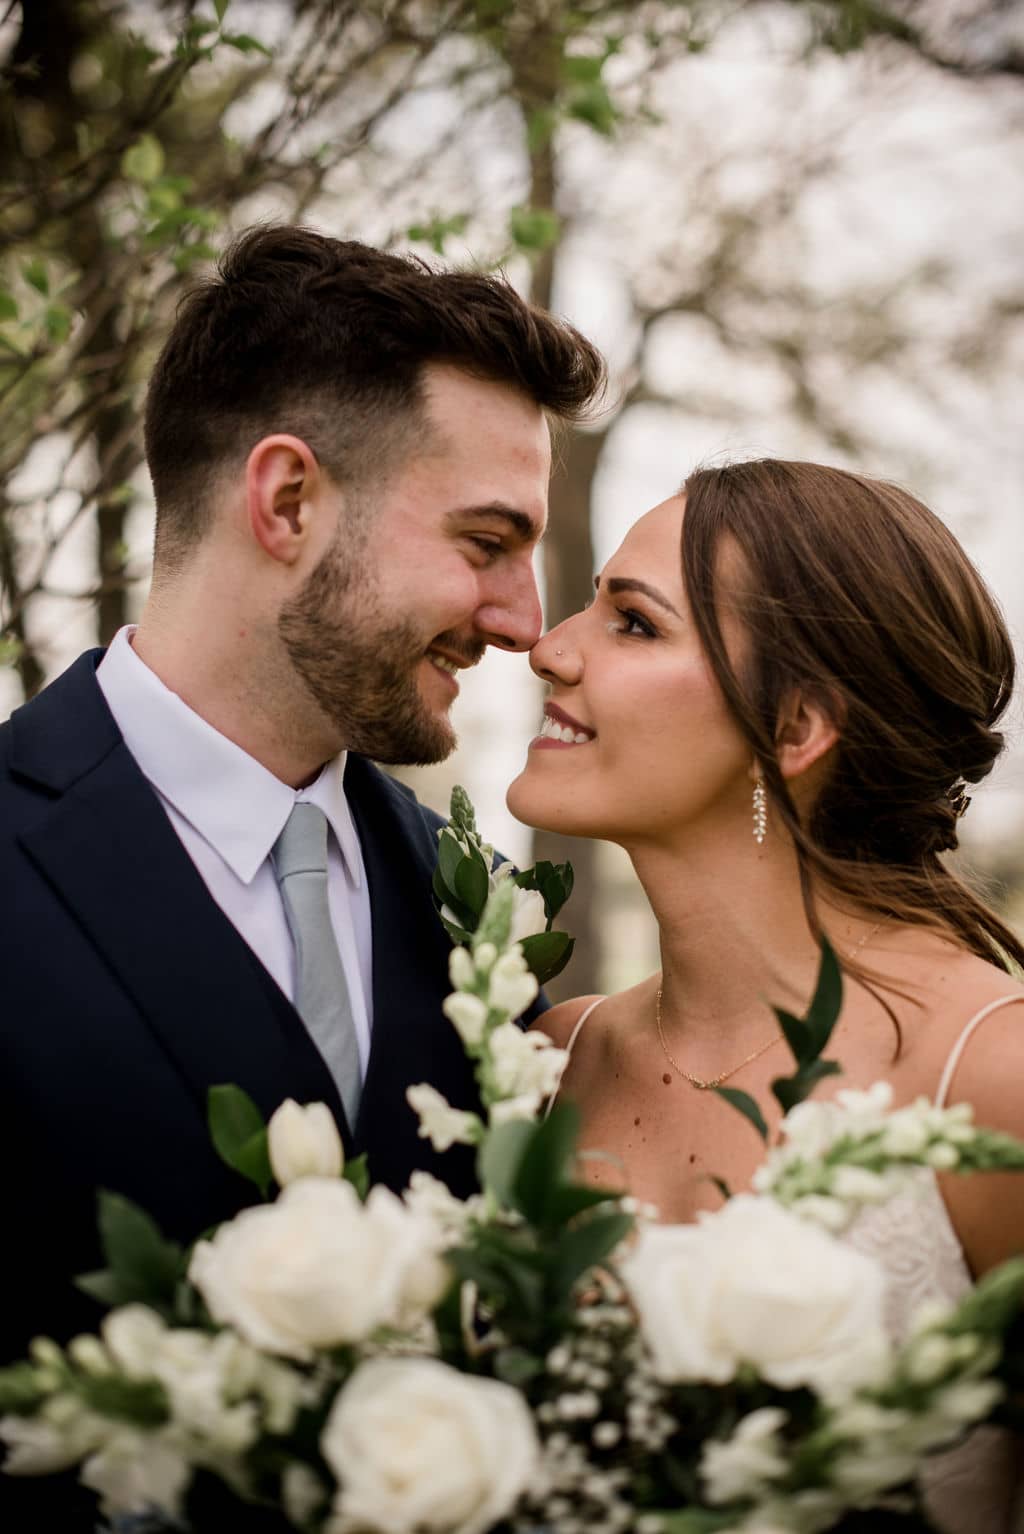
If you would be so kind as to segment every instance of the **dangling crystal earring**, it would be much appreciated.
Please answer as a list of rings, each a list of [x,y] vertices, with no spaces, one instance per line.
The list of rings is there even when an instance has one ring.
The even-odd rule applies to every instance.
[[[767,797],[763,780],[760,776],[754,784],[752,800],[752,827],[754,840],[760,848],[766,840],[767,822]]]

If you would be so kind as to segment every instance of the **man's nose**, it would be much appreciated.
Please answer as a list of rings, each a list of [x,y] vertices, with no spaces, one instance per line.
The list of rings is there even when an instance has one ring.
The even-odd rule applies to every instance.
[[[475,618],[476,628],[487,643],[512,651],[525,651],[531,649],[541,634],[543,622],[540,600],[531,559],[526,559],[513,571],[508,571],[489,588]]]

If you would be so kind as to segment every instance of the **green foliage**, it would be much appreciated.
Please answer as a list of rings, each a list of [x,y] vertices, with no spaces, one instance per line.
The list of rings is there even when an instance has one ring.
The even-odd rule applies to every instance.
[[[550,931],[529,936],[520,941],[526,963],[541,985],[545,984],[564,970],[570,959],[575,945],[575,939],[565,932]]]
[[[353,1185],[361,1200],[365,1200],[370,1188],[370,1178],[367,1157],[365,1153],[345,1161],[342,1177]]]
[[[557,214],[551,210],[531,207],[515,207],[510,212],[508,222],[509,235],[513,245],[522,252],[532,255],[540,254],[555,244],[561,231],[561,223]]]
[[[91,1297],[108,1306],[139,1302],[147,1303],[164,1315],[172,1313],[177,1285],[184,1269],[184,1253],[180,1246],[164,1239],[155,1223],[147,1213],[121,1195],[104,1190],[98,1196],[98,1220],[100,1237],[107,1268],[78,1278],[75,1285]]]
[[[268,1152],[266,1127],[261,1113],[250,1097],[237,1085],[225,1084],[209,1088],[207,1103],[208,1125],[212,1141],[218,1154],[227,1165],[257,1186],[266,1199],[273,1176]]]
[[[102,1416],[128,1422],[146,1428],[156,1428],[168,1421],[171,1415],[167,1395],[162,1385],[156,1380],[134,1380],[121,1375],[90,1374],[83,1371],[75,1376],[75,1390],[87,1406]]]
[[[409,239],[418,243],[427,244],[439,255],[443,255],[449,238],[463,234],[469,222],[469,215],[464,212],[445,216],[438,213],[428,221],[415,223],[407,228],[406,233]]]
[[[763,1140],[767,1142],[769,1135],[768,1127],[758,1104],[751,1095],[741,1090],[724,1086],[718,1086],[713,1089],[722,1098],[748,1119]]]
[[[25,1361],[0,1368],[0,1414],[32,1415],[45,1399],[48,1393],[45,1382],[45,1371],[41,1371],[35,1364]]]

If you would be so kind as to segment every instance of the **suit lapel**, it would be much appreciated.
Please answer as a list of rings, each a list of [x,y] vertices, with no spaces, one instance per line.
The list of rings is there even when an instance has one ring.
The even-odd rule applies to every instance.
[[[356,1136],[357,1146],[367,1151],[372,1178],[403,1188],[413,1167],[421,1167],[448,1181],[455,1191],[468,1191],[474,1184],[472,1155],[459,1147],[439,1157],[418,1134],[418,1120],[404,1097],[408,1085],[427,1080],[459,1108],[474,1108],[478,1101],[473,1075],[458,1036],[440,1010],[448,990],[447,969],[451,944],[433,910],[430,886],[437,849],[431,821],[419,805],[363,758],[349,755],[345,783],[362,848],[372,906],[374,1012],[371,1050]]]
[[[55,796],[21,838],[22,846],[109,965],[203,1106],[209,1085],[236,1081],[269,1114],[287,1093],[304,1100],[323,1099],[340,1111],[336,1090],[299,1017],[211,896],[156,797],[125,746],[94,679],[95,656],[84,658],[15,718],[14,770],[46,784]]]

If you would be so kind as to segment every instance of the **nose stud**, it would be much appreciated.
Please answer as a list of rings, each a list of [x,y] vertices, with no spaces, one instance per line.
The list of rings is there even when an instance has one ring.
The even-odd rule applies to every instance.
[[[564,655],[564,651],[560,649],[556,649],[554,653],[555,653],[556,657],[561,657]]]

